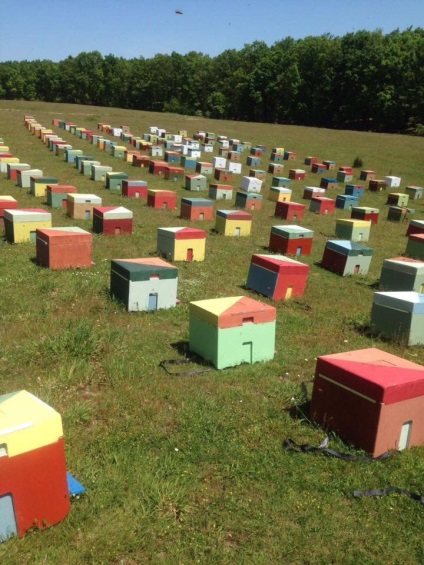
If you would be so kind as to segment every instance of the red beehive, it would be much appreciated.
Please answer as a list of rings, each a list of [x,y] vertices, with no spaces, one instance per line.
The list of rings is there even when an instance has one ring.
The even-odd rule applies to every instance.
[[[93,207],[93,231],[96,233],[102,233],[106,235],[114,235],[114,236],[132,233],[133,221],[133,212],[121,206],[109,206],[105,207]]]
[[[408,227],[406,234],[407,236],[417,234],[424,234],[424,221],[422,220],[411,220]]]
[[[11,196],[0,196],[0,221],[3,222],[4,214],[4,210],[7,209],[17,209],[18,207],[18,203],[16,199],[15,199]]]
[[[424,444],[424,367],[375,348],[322,356],[317,360],[311,404],[311,418],[324,427],[336,431],[346,440],[376,457],[390,450],[401,449]]]
[[[158,209],[167,209],[174,210],[176,207],[176,192],[168,190],[152,189],[148,189],[147,202],[147,206],[149,206]]]
[[[165,168],[164,177],[167,180],[171,180],[175,182],[183,180],[185,175],[185,170],[183,167],[177,166],[169,165]]]
[[[304,180],[306,177],[306,173],[304,170],[300,169],[290,169],[289,172],[289,178],[292,180]]]
[[[168,163],[164,161],[160,161],[150,160],[149,167],[149,173],[153,174],[154,175],[164,176],[165,174],[166,168],[168,167]]]
[[[92,263],[92,235],[88,232],[78,227],[58,227],[60,228],[36,229],[36,256],[38,264],[51,269],[62,269],[86,267],[90,267]]]
[[[132,165],[139,168],[149,168],[151,160],[149,156],[145,155],[134,155],[133,158]]]
[[[302,220],[304,217],[306,206],[295,202],[276,202],[275,211],[274,215],[283,219],[288,220]]]
[[[336,201],[332,199],[325,197],[312,197],[310,201],[310,211],[314,212],[321,215],[330,214],[334,214]]]
[[[214,174],[214,178],[219,181],[222,182],[232,182],[233,180],[233,173],[227,169],[215,169]]]
[[[290,255],[294,255],[298,256],[311,254],[313,242],[313,231],[297,225],[272,226],[270,236],[269,249],[274,252]]]
[[[147,199],[148,185],[147,181],[140,180],[122,179],[122,196],[130,198],[142,198]]]

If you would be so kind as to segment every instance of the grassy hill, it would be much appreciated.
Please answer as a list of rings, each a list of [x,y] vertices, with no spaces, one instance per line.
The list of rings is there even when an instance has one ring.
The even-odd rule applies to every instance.
[[[275,204],[266,199],[272,175],[265,180],[263,210],[254,213],[252,236],[238,239],[213,234],[214,222],[191,222],[208,231],[204,263],[179,263],[179,306],[153,313],[129,313],[109,296],[110,259],[156,255],[156,228],[187,225],[177,211],[149,209],[142,200],[124,199],[78,173],[75,167],[56,156],[23,126],[24,115],[31,115],[50,128],[55,117],[95,130],[99,122],[129,126],[132,134],[141,135],[154,125],[172,132],[204,130],[269,147],[261,168],[266,169],[271,147],[283,147],[297,153],[297,161],[285,161],[285,177],[290,167],[307,169],[307,181],[292,181],[293,201],[302,202],[303,185],[319,185],[319,177],[302,164],[306,155],[337,161],[337,166],[351,165],[357,157],[380,178],[391,174],[402,178],[401,192],[408,185],[424,186],[424,138],[236,122],[95,107],[0,101],[0,135],[17,157],[83,192],[100,194],[104,205],[120,204],[134,211],[134,234],[117,238],[93,235],[93,267],[87,270],[51,271],[35,264],[35,245],[0,243],[0,354],[1,394],[26,388],[62,413],[69,469],[86,487],[87,495],[74,502],[69,517],[58,526],[0,544],[1,564],[154,564],[387,563],[422,563],[424,559],[420,503],[401,496],[355,499],[352,491],[392,485],[422,493],[424,448],[416,448],[379,463],[348,462],[313,454],[287,453],[282,444],[287,436],[299,443],[320,444],[326,433],[308,420],[307,403],[311,392],[316,356],[374,346],[424,365],[424,349],[382,340],[363,331],[369,324],[372,300],[384,259],[404,254],[406,225],[387,221],[387,193],[366,193],[360,204],[380,208],[380,222],[372,228],[369,243],[375,253],[367,276],[342,278],[319,267],[327,239],[333,238],[336,218],[349,218],[351,212],[337,209],[334,215],[322,216],[307,212],[302,225],[314,230],[313,254],[299,258],[311,267],[306,293],[299,299],[277,303],[276,355],[273,361],[187,376],[170,376],[159,366],[164,359],[182,359],[188,336],[188,303],[193,300],[246,294],[272,304],[270,300],[244,289],[252,253],[266,252],[271,226],[286,223],[273,217]],[[148,181],[150,188],[172,188],[180,197],[197,195],[116,158],[66,131],[52,128],[70,143],[113,169]],[[14,196],[22,207],[46,207],[43,198],[35,198],[0,173],[0,194]],[[91,221],[69,219],[62,210],[52,209],[53,226],[77,226],[91,230]],[[332,434],[330,446],[343,451],[359,453]],[[423,218],[424,200],[413,202],[416,219]],[[231,208],[232,202],[218,203],[217,208]],[[345,192],[341,184],[329,196]]]

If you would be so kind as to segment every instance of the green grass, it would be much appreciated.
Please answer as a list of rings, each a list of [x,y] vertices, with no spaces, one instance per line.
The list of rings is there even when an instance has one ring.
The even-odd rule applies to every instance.
[[[111,259],[156,254],[156,227],[185,225],[176,212],[151,210],[141,201],[125,199],[77,173],[74,166],[55,156],[22,125],[24,114],[32,114],[42,124],[50,127],[55,116],[95,130],[98,122],[129,125],[133,134],[142,134],[153,124],[173,132],[186,128],[190,134],[202,130],[297,152],[297,161],[285,162],[285,169],[302,168],[305,155],[335,160],[340,167],[361,160],[363,168],[376,170],[380,178],[390,174],[402,177],[402,189],[409,184],[424,186],[423,138],[213,120],[173,115],[79,106],[0,101],[0,135],[19,158],[83,192],[100,194],[105,204],[120,204],[134,210],[134,235],[120,238],[93,236],[93,267],[88,270],[51,271],[36,266],[34,245],[0,243],[1,312],[0,343],[1,394],[27,388],[63,414],[68,468],[87,487],[87,495],[74,502],[69,516],[62,524],[0,545],[1,564],[165,564],[374,563],[423,563],[424,557],[420,503],[394,494],[386,497],[354,499],[352,490],[396,486],[422,493],[424,448],[416,448],[380,463],[349,463],[314,454],[285,453],[281,443],[287,436],[300,443],[320,444],[325,433],[309,421],[307,411],[294,413],[310,398],[316,356],[373,346],[423,364],[424,349],[381,340],[360,330],[368,325],[374,289],[384,259],[404,253],[406,225],[387,222],[386,194],[367,192],[360,204],[380,207],[380,223],[372,228],[369,244],[375,251],[367,276],[343,278],[319,268],[326,240],[334,235],[335,218],[349,218],[350,212],[339,210],[327,217],[307,213],[303,225],[314,231],[313,253],[300,259],[312,267],[304,297],[277,305],[276,358],[270,362],[189,376],[169,376],[159,365],[163,359],[182,359],[181,345],[188,340],[188,303],[193,300],[244,294],[273,303],[244,289],[251,253],[266,251],[271,226],[285,223],[272,217],[275,204],[265,199],[272,175],[265,180],[263,210],[254,213],[252,236],[239,239],[212,234],[213,222],[191,224],[208,230],[205,262],[179,265],[179,306],[166,312],[129,313],[108,295]],[[173,188],[180,197],[194,194],[115,158],[67,132],[52,127],[75,147],[133,178],[144,178],[151,188]],[[0,175],[0,193],[13,195],[23,208],[44,204]],[[52,210],[54,226],[78,225],[91,230],[91,222],[68,219],[61,210]],[[300,201],[304,185],[319,185],[319,175],[308,174],[307,181],[292,182],[293,201]],[[358,452],[331,434],[332,448],[354,453]],[[424,200],[413,203],[418,220],[423,217]],[[217,208],[232,207],[228,201]]]

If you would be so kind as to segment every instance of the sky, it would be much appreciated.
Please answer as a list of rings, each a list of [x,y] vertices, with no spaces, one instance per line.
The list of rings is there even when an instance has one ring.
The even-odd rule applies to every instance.
[[[110,54],[127,59],[142,57],[151,58],[158,54],[169,54],[174,51],[183,55],[192,50],[215,57],[227,49],[239,49],[255,41],[263,41],[269,46],[289,36],[295,39],[326,34],[341,36],[351,32],[380,29],[385,33],[419,27],[424,28],[424,0],[40,0],[0,0],[0,61],[45,59],[59,61],[83,52],[98,51],[103,55]]]

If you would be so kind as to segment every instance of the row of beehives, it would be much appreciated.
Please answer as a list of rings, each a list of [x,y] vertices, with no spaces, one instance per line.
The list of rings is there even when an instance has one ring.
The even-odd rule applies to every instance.
[[[359,225],[357,227],[356,223],[361,224],[361,222],[357,222],[346,220],[340,220],[337,225],[343,233],[335,233],[340,237],[353,240],[358,239],[364,241],[368,239],[365,227],[369,230],[370,224],[366,226]],[[250,232],[250,226],[251,218],[249,217],[242,218],[240,213],[236,214],[222,210],[222,215],[226,216],[232,214],[233,218],[227,221],[227,217],[225,220],[229,227],[231,226],[232,222],[231,220],[236,220],[234,227],[237,235],[244,235]],[[327,262],[330,268],[337,269],[338,267],[331,266],[334,261],[334,257],[337,257],[337,252],[331,249],[331,245],[336,245],[332,242],[327,246],[323,261],[324,266]],[[367,272],[365,266],[366,261],[370,261],[371,254],[368,250],[366,255],[363,251],[360,252],[363,258],[361,260],[363,264],[355,263],[354,272],[361,273]],[[187,257],[193,259],[196,254],[199,255],[193,246],[183,252],[187,252]],[[175,231],[180,231],[173,228],[164,229],[164,233]],[[295,252],[299,254],[302,252],[300,247]],[[248,225],[249,229],[243,229],[242,225]],[[168,242],[164,247],[168,250],[170,244]],[[346,235],[345,231],[347,229],[351,232]],[[170,255],[170,251],[166,251],[165,254]],[[240,218],[235,219],[235,215],[240,216]],[[287,252],[283,248],[282,252]],[[375,210],[369,212],[371,213],[375,212]],[[348,247],[352,247],[350,243]],[[368,257],[368,259],[364,259],[364,257]],[[116,227],[115,229],[121,229]],[[358,234],[354,231],[358,231]],[[172,235],[170,239],[172,240]]]
[[[135,197],[145,197],[147,192],[147,182],[142,180],[129,180],[126,173],[111,171],[112,167],[102,166],[96,161],[92,161],[93,157],[83,155],[81,150],[74,150],[61,139],[46,128],[42,128],[32,117],[26,117],[25,122],[31,129],[35,133],[44,139],[51,149],[55,147],[63,149],[66,161],[76,163],[76,167],[84,174],[90,174],[93,180],[106,180],[106,187],[112,191],[120,191],[124,196]],[[322,196],[324,189],[334,185],[328,183],[329,179],[322,178],[320,187],[305,187],[304,197],[308,199],[312,195],[310,209],[318,213],[332,213],[335,206],[343,209],[355,207],[359,200],[359,196],[363,194],[364,188],[359,185],[347,184],[345,190],[345,195],[338,195],[334,205],[333,200]],[[254,197],[251,193],[260,192],[262,183],[261,179],[249,177],[242,177],[242,190],[237,192],[236,207],[258,209],[261,205],[261,195]],[[401,221],[413,214],[414,210],[406,207],[409,195],[401,193],[389,193],[387,204],[392,204],[389,209],[388,219]],[[289,201],[291,196],[290,179],[282,177],[273,177],[269,196],[271,200],[284,201]],[[33,194],[40,195],[46,190],[46,183],[55,181],[55,179],[36,177],[29,181],[30,175],[38,171],[19,172],[18,176],[25,175],[23,182],[18,179],[18,184],[23,185],[30,183],[30,189]],[[232,186],[213,183],[209,188],[209,197],[216,199],[232,199]],[[185,188],[192,190],[205,190],[207,186],[207,178],[203,175],[185,175]],[[169,191],[161,193],[163,202],[159,206],[175,208],[176,195]],[[163,173],[162,164],[165,168],[165,178],[168,178],[169,166],[165,163],[149,160],[150,164],[158,165],[159,174]],[[410,186],[406,188],[415,199],[421,196],[422,189]],[[400,179],[393,177],[386,177],[386,184],[395,185],[400,183]],[[370,171],[361,171],[365,178],[370,178],[370,184],[376,173]],[[76,132],[89,134],[88,130],[70,125]],[[327,166],[331,167],[333,162],[326,162]],[[273,152],[284,151],[277,148]],[[253,176],[258,171],[250,171]],[[55,191],[60,192],[60,185]],[[65,193],[62,189],[62,200]],[[66,126],[66,122],[58,122]],[[359,215],[353,217],[361,217],[361,209]],[[155,173],[155,167],[151,172]]]
[[[181,131],[177,134],[172,134],[156,127],[151,127],[149,134],[143,134],[143,138],[131,135],[127,127],[113,128],[108,124],[99,123],[98,128],[104,131],[120,131],[122,139],[149,151],[153,145],[159,151],[163,151],[163,147],[157,143],[169,144],[169,148],[179,150],[169,152],[169,156],[179,161],[181,148],[196,151],[200,149],[199,139],[208,150],[212,152],[216,134],[208,132],[198,132],[191,138],[186,137],[187,131]],[[157,161],[133,155],[133,159],[143,161],[152,173],[176,180],[185,176],[185,187],[189,190],[207,190],[207,177],[201,174],[193,175],[185,175],[182,168],[173,175],[167,162]],[[415,211],[407,206],[409,197],[416,199],[421,198],[424,191],[423,187],[407,186],[404,193],[394,192],[389,194],[387,202],[390,206],[388,213],[388,220],[399,221],[409,218]],[[241,191],[237,192],[236,207],[258,209],[261,205],[261,194],[256,199],[244,193],[260,192],[262,183],[266,175],[265,171],[251,169],[248,177],[243,177]],[[332,200],[316,201],[315,196],[321,197],[325,189],[337,187],[338,181],[349,182],[353,179],[353,169],[349,167],[339,167],[337,179],[321,178],[320,187],[304,187],[313,193],[314,198],[310,205],[312,210],[321,213],[331,213]],[[271,185],[270,198],[286,201],[290,199],[290,180],[300,180],[305,178],[303,169],[290,169],[289,178],[273,176]],[[238,155],[247,148],[253,156],[262,155],[267,149],[262,145],[252,147],[250,143],[218,136],[219,151],[227,151],[230,146],[234,149],[229,154]],[[401,178],[389,175],[382,180],[376,179],[376,172],[368,170],[361,170],[360,179],[369,182],[369,191],[380,191],[387,187],[400,187]],[[226,161],[213,163],[197,162],[197,155],[188,162],[184,166],[196,166],[198,172],[216,173],[216,179],[222,180],[221,175],[231,175],[223,179],[227,181],[232,180],[232,170],[225,170]],[[345,188],[345,195],[339,195],[336,200],[336,207],[347,209],[355,206],[355,197],[359,197],[363,186],[348,184]],[[214,184],[209,185],[209,196],[214,199],[232,199],[232,185]],[[317,157],[305,157],[305,163],[311,165],[314,172],[324,172],[335,168],[335,162],[326,160],[319,164]],[[273,148],[271,155],[273,159],[296,159],[296,153],[286,151],[282,148]],[[70,123],[54,120],[56,124],[82,136],[84,132],[88,135],[93,133]],[[125,147],[120,147],[117,155],[129,159],[125,154]],[[122,194],[128,194],[128,189],[126,185],[122,189]],[[283,172],[276,169],[269,169],[275,174]],[[136,187],[133,193],[140,195]],[[99,143],[105,140],[98,138]],[[168,158],[165,150],[165,160]]]

